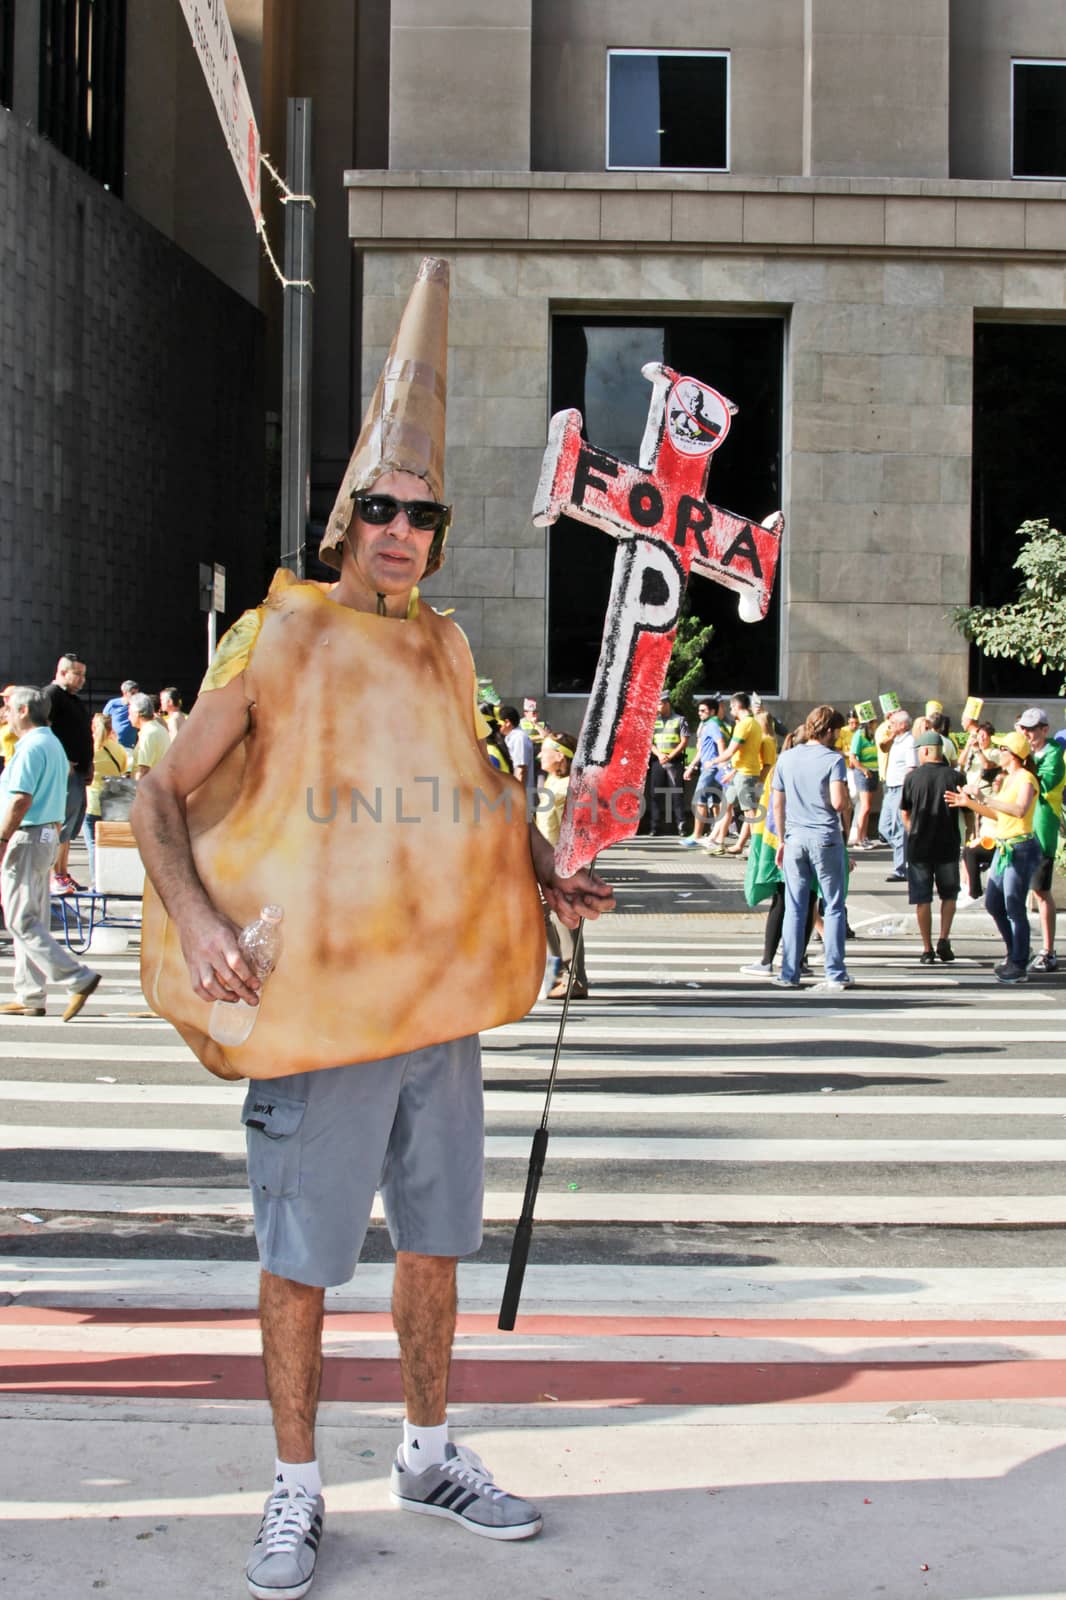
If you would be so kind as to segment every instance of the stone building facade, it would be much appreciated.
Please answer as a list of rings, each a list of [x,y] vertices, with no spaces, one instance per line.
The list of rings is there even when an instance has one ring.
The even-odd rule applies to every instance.
[[[967,690],[982,690],[1001,721],[1039,691],[1021,675],[989,674],[950,624],[952,607],[1009,593],[1013,528],[1027,515],[1066,519],[1066,475],[1048,480],[1066,405],[1066,95],[1044,112],[1052,163],[1035,176],[1018,148],[1018,72],[1066,73],[1066,7],[1045,0],[713,0],[427,0],[226,0],[266,151],[283,167],[286,97],[311,98],[316,236],[308,547],[315,548],[418,257],[433,250],[453,263],[448,486],[457,508],[448,561],[428,591],[466,627],[481,670],[508,699],[536,693],[564,725],[578,722],[607,585],[599,535],[533,528],[530,510],[552,408],[571,403],[584,340],[592,379],[594,339],[666,340],[671,362],[738,399],[741,414],[710,475],[710,498],[760,517],[781,506],[787,522],[777,599],[768,622],[738,632],[732,599],[699,580],[692,599],[717,625],[706,671],[719,687],[759,687],[786,717],[823,697],[844,703],[892,688],[912,703],[934,693],[956,710]],[[239,568],[223,623],[254,594],[279,549],[263,469],[263,434],[277,428],[283,296],[263,258],[176,0],[100,0],[124,19],[122,191],[107,195],[39,139],[41,21],[72,0],[14,0],[13,56],[0,60],[0,163],[39,161],[41,186],[3,182],[7,249],[0,366],[36,371],[42,419],[18,468],[33,492],[0,505],[4,550],[30,549],[61,445],[68,506],[98,494],[91,468],[104,451],[67,449],[61,382],[49,411],[45,365],[15,337],[73,294],[72,326],[106,327],[110,291],[152,338],[112,340],[98,352],[104,395],[150,393],[156,338],[187,368],[184,392],[213,398],[138,409],[131,435],[155,427],[156,494],[142,513],[131,456],[107,474],[116,529],[136,523],[148,564],[168,574],[158,610],[174,609],[169,550]],[[726,85],[719,157],[692,153],[715,108],[699,94],[677,108],[664,93],[659,157],[628,162],[617,143],[630,119],[618,59],[672,62],[703,53]],[[636,359],[601,369],[595,408],[586,394],[590,437],[621,454],[636,450],[646,389]],[[30,286],[18,241],[39,237],[47,204],[60,258],[82,237],[96,275],[78,284],[42,256]],[[57,553],[49,622],[99,657],[95,601],[83,625]],[[215,405],[234,423],[215,457],[186,456],[174,441]],[[96,560],[112,595],[129,592],[121,544],[100,533]],[[177,326],[158,311],[178,283],[198,285],[199,310]],[[0,397],[0,474],[14,458],[11,391]],[[190,639],[188,679],[202,650],[200,613],[183,614],[172,625]],[[268,182],[263,207],[277,249],[285,216]],[[754,329],[778,331],[755,383]],[[148,582],[127,615],[151,616],[155,598]],[[162,516],[195,488],[192,519]],[[1015,485],[988,479],[1015,453]],[[169,621],[145,639],[180,648]],[[80,214],[107,220],[102,231],[78,234]]]
[[[362,259],[363,393],[375,376],[419,254],[432,249],[453,261],[448,472],[457,512],[450,559],[432,586],[435,602],[455,606],[480,665],[507,696],[549,687],[549,539],[528,520],[550,409],[552,323],[562,313],[704,317],[754,313],[781,317],[785,328],[780,493],[786,520],[777,659],[753,685],[771,694],[786,715],[823,698],[843,704],[891,688],[912,704],[934,694],[957,711],[971,686],[969,653],[949,614],[971,600],[975,326],[986,320],[1061,323],[1066,315],[1066,183],[1011,178],[1011,61],[1066,57],[1066,11],[1048,0],[1019,7],[1002,0],[904,0],[887,10],[873,0],[680,1],[662,12],[623,0],[392,0],[389,70],[389,169],[347,172],[349,236]],[[729,171],[609,170],[605,105],[609,48],[684,49],[724,50],[730,57]],[[991,709],[1005,718],[1018,704],[1004,699]]]

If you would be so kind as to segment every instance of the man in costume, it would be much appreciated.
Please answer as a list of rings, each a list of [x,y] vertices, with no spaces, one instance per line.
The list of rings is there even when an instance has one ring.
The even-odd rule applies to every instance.
[[[448,266],[423,261],[322,542],[321,558],[340,570],[337,584],[322,587],[279,572],[265,604],[241,619],[222,642],[182,736],[140,785],[133,820],[152,887],[146,895],[142,974],[145,993],[217,1074],[252,1078],[243,1113],[262,1273],[260,1305],[266,1378],[277,1440],[276,1478],[246,1570],[252,1595],[298,1597],[311,1587],[324,1510],[313,1436],[320,1377],[323,1288],[348,1281],[359,1255],[375,1190],[380,1187],[397,1258],[393,1297],[407,1419],[391,1478],[392,1499],[405,1509],[449,1518],[490,1539],[522,1539],[540,1531],[537,1508],[497,1487],[477,1456],[447,1439],[446,1390],[456,1311],[456,1260],[480,1246],[484,1121],[477,1031],[523,1015],[537,996],[545,962],[540,897],[569,926],[612,905],[609,889],[588,871],[557,879],[550,844],[529,824],[520,786],[486,761],[471,653],[459,628],[419,600],[417,583],[441,565],[450,512],[442,500]],[[275,972],[261,989],[238,948],[237,933],[268,900],[284,908],[284,947]],[[260,1002],[248,1041],[224,1051],[208,1037],[213,1002]],[[417,710],[417,736],[382,713],[398,702]],[[501,901],[492,887],[504,878],[512,891]]]

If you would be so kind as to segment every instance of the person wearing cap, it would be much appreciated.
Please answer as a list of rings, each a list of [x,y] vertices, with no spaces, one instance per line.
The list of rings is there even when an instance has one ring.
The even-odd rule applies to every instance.
[[[653,836],[674,832],[680,836],[684,833],[683,795],[684,789],[683,771],[689,733],[688,721],[672,709],[669,693],[664,691],[660,700],[659,714],[654,724],[651,760],[651,832]]]
[[[525,1014],[540,992],[546,959],[541,897],[567,927],[614,904],[608,887],[587,870],[561,880],[550,844],[528,820],[523,789],[486,759],[471,649],[456,623],[420,600],[418,584],[442,565],[451,511],[443,499],[448,265],[426,257],[419,270],[322,540],[319,557],[338,572],[335,584],[317,584],[280,570],[263,605],[241,617],[220,643],[189,720],[167,757],[140,782],[131,820],[147,869],[141,979],[150,1005],[173,1022],[210,1071],[251,1080],[243,1111],[260,1267],[260,1324],[276,1443],[273,1483],[245,1571],[252,1596],[305,1595],[311,1584],[326,1511],[315,1447],[324,1291],[352,1277],[379,1186],[397,1259],[392,1297],[406,1415],[389,1489],[401,1509],[445,1517],[486,1538],[520,1540],[540,1532],[540,1511],[496,1485],[484,1462],[448,1437],[447,1386],[456,1315],[456,1261],[480,1248],[485,1167],[479,1031]],[[244,957],[237,935],[268,902],[284,908],[284,949],[265,988]],[[255,1008],[255,1025],[243,1044],[221,1046],[210,1037],[212,1006],[242,1000]]]
[[[496,769],[508,774],[512,774],[512,767],[507,746],[496,719],[496,705],[490,701],[479,702],[478,710],[484,720],[487,731],[485,737],[485,751],[490,762]]]
[[[949,938],[960,887],[960,830],[957,816],[945,806],[945,793],[962,788],[963,775],[945,762],[941,735],[931,728],[915,736],[918,765],[905,775],[899,813],[907,834],[908,901],[914,907],[923,947],[919,960],[921,965],[933,965],[937,958],[946,963],[955,960]],[[934,884],[940,901],[940,932],[934,953],[932,938],[932,900]]]
[[[547,729],[545,724],[538,716],[538,701],[532,697],[525,697],[523,701],[523,713],[519,725],[522,731],[528,735],[536,750],[547,735]]]
[[[685,769],[683,776],[686,781],[699,774],[692,804],[694,819],[693,834],[681,840],[685,847],[693,848],[700,844],[709,820],[709,803],[714,796],[721,794],[718,772],[727,742],[719,718],[720,696],[714,694],[700,697],[697,703],[697,756]]]
[[[1053,972],[1057,970],[1057,958],[1055,953],[1056,907],[1053,892],[1053,879],[1063,805],[1063,793],[1066,782],[1066,758],[1061,747],[1051,739],[1047,714],[1041,708],[1031,707],[1023,711],[1016,724],[1016,729],[1024,734],[1028,740],[1040,786],[1040,795],[1034,816],[1033,829],[1042,851],[1042,859],[1034,874],[1030,888],[1037,901],[1042,937],[1042,950],[1032,962],[1030,970],[1036,972]]]
[[[536,826],[554,849],[558,843],[569,785],[569,774],[577,743],[575,735],[565,731],[546,734],[541,745],[541,764],[546,777],[537,798]],[[560,1001],[566,997],[572,967],[574,981],[570,987],[570,1000],[588,998],[589,986],[585,965],[584,940],[578,942],[573,932],[545,905],[546,931],[549,951],[557,964],[554,981],[545,998]]]
[[[996,852],[985,890],[985,904],[1007,946],[1005,960],[993,970],[997,980],[1006,983],[1026,982],[1030,948],[1030,931],[1026,904],[1032,878],[1043,856],[1032,827],[1040,790],[1036,767],[1026,734],[1015,730],[1004,736],[998,749],[1005,777],[997,793],[981,801],[965,790],[945,793],[945,803],[951,807],[965,807],[992,821]]]

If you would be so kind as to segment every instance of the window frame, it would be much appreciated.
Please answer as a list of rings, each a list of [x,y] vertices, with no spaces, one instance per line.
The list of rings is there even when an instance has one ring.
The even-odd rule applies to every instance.
[[[1059,183],[1066,182],[1066,171],[1059,174],[1030,174],[1017,171],[1015,165],[1015,109],[1016,69],[1024,66],[1058,67],[1066,71],[1066,58],[1056,57],[1012,57],[1010,65],[1010,173],[1011,180],[1041,183]]]
[[[0,106],[11,110],[14,96],[14,11],[15,0],[0,0]]]
[[[640,172],[729,174],[732,170],[731,122],[732,80],[730,49],[692,49],[681,47],[657,49],[645,47],[608,47],[606,58],[605,127],[605,171]],[[611,162],[611,63],[614,58],[627,57],[644,57],[658,60],[666,56],[690,58],[713,58],[724,59],[726,67],[725,106],[725,165],[720,167],[694,166],[690,167],[654,166],[639,166]]]
[[[791,492],[790,482],[791,322],[789,313],[757,304],[680,312],[665,311],[655,305],[631,305],[622,310],[606,310],[602,303],[549,302],[549,317],[547,410],[549,417],[554,409],[553,380],[554,323],[559,318],[604,326],[663,325],[694,321],[764,320],[781,326],[780,407],[777,453],[780,478],[780,505],[789,527]],[[773,687],[758,688],[765,701],[780,701],[788,698],[790,673],[787,597],[789,547],[787,540],[781,550],[775,586],[778,608],[776,619],[776,667]],[[590,698],[593,682],[585,689],[552,688],[552,535],[558,523],[544,527],[544,693],[553,700],[574,702],[584,708]],[[713,469],[708,487],[708,499],[715,504]],[[611,536],[596,529],[597,536],[607,541]],[[583,432],[587,420],[582,407]],[[650,405],[651,389],[647,391]]]

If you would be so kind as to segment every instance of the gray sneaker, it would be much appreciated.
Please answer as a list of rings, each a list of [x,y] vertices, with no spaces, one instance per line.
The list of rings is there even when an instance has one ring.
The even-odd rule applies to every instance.
[[[542,1517],[535,1506],[498,1488],[479,1457],[465,1446],[457,1446],[448,1442],[446,1460],[417,1474],[406,1466],[401,1446],[393,1466],[390,1483],[390,1497],[395,1504],[408,1511],[451,1518],[478,1535],[499,1540],[520,1540],[537,1534],[542,1529]]]
[[[1043,951],[1030,963],[1029,971],[1039,973],[1057,972],[1057,955],[1053,952]]]
[[[297,1600],[308,1592],[312,1584],[324,1517],[323,1496],[309,1496],[301,1487],[289,1488],[280,1484],[266,1500],[261,1524],[246,1565],[246,1578],[250,1593],[258,1600]]]

